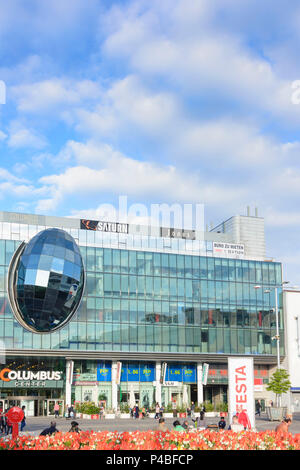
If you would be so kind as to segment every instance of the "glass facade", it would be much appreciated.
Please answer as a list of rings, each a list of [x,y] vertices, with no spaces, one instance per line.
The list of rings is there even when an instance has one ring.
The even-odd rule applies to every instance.
[[[6,291],[6,277],[10,259],[21,242],[17,240],[0,240],[0,337],[4,337],[6,349],[56,349],[98,351],[118,351],[244,354],[276,355],[276,342],[271,338],[276,335],[275,312],[275,291],[271,288],[282,284],[280,263],[166,253],[153,252],[139,248],[135,250],[80,245],[80,232],[79,243],[86,273],[86,283],[83,298],[77,313],[68,325],[50,334],[37,335],[24,330],[15,320],[9,306]],[[282,311],[280,306],[280,336],[284,337]],[[281,355],[285,345],[281,341]],[[271,286],[270,293],[264,291]],[[253,288],[259,283],[260,289]]]
[[[84,272],[82,258],[74,239],[65,231],[57,229],[49,229],[41,232],[31,239],[28,244],[22,246],[18,253],[16,261],[10,265],[9,280],[10,288],[13,293],[11,300],[16,317],[24,328],[39,333],[53,331],[63,326],[72,316],[75,312],[81,299],[84,285]]]

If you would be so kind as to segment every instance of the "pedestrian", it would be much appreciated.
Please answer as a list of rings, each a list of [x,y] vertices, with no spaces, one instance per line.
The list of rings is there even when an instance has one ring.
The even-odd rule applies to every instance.
[[[100,406],[100,419],[101,421],[104,416],[104,409],[103,402]]]
[[[58,418],[59,416],[59,412],[60,408],[58,402],[56,402],[54,406],[54,410],[55,418]]]
[[[74,421],[71,422],[71,427],[69,431],[70,432],[74,432],[78,433],[81,432],[81,428],[80,430],[78,422]]]
[[[22,410],[24,414],[24,416],[21,422],[20,429],[21,433],[26,425],[25,407],[26,408],[27,407],[23,406],[22,405]]]
[[[5,431],[6,435],[12,434],[12,424],[7,416],[5,414]],[[8,412],[10,408],[8,408],[5,413],[7,413]]]
[[[73,418],[74,416],[74,409],[72,403],[69,409],[69,414],[70,418]]]
[[[160,418],[164,417],[163,416],[164,411],[164,407],[162,406],[161,405],[159,412]]]
[[[168,429],[166,425],[165,420],[164,418],[160,418],[159,421],[158,427],[157,429],[158,431],[162,431],[164,432],[168,431]]]
[[[159,419],[160,417],[160,408],[159,403],[156,403],[155,408],[155,419]]]
[[[258,413],[259,418],[261,414],[261,410],[262,408],[260,400],[259,399],[256,403],[256,410],[255,414],[256,416]]]
[[[175,398],[172,402],[172,405],[173,417],[177,417],[177,406]]]
[[[135,407],[135,411],[134,415],[135,419],[138,419],[139,417],[139,408],[137,404]]]
[[[284,418],[282,422],[276,426],[278,427],[275,428],[275,432],[283,434],[284,433],[288,433],[289,431],[289,427],[292,421],[291,422],[291,418]]]
[[[218,424],[218,428],[221,429],[225,429],[226,425],[226,422],[224,417],[222,416]]]
[[[195,404],[192,400],[191,405],[191,417],[192,419],[195,418]]]
[[[5,418],[2,414],[2,409],[0,412],[1,413],[0,416],[0,432],[3,433],[4,433],[5,429]]]
[[[59,431],[56,428],[56,423],[57,422],[53,421],[50,423],[50,427],[43,430],[40,434],[40,436],[44,436],[51,435]]]
[[[195,423],[195,427],[198,429],[205,429],[206,427],[205,413],[202,410],[200,413],[200,416],[195,419],[193,419],[191,420]]]

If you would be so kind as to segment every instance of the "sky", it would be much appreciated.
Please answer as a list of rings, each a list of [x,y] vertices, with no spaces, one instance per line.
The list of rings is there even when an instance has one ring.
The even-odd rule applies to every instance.
[[[255,206],[265,219],[267,256],[283,262],[284,279],[300,287],[300,212],[299,208],[300,196],[300,93],[296,96],[300,78],[300,3],[295,0],[167,0],[136,1],[97,0],[0,0],[0,81],[6,86],[6,103],[0,105],[0,210],[99,219],[104,202],[117,205],[118,196],[128,196],[128,204],[204,204],[206,223],[216,225],[234,215],[245,215],[249,205],[253,216]]]

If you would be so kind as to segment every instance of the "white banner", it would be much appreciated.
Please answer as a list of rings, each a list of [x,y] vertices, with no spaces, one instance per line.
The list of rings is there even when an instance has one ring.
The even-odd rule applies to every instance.
[[[205,363],[203,363],[202,370],[202,384],[204,385],[208,384],[207,383],[209,368],[209,364]]]
[[[121,376],[122,366],[122,362],[117,361],[119,362],[117,362],[116,377],[116,384],[120,384]]]
[[[247,357],[228,357],[228,391],[229,413],[230,424],[232,421],[232,417],[238,413],[245,411],[247,414],[253,429],[255,426],[255,417],[254,394],[254,381],[253,358]]]
[[[222,242],[213,242],[213,252],[214,256],[225,257],[239,258],[243,258],[244,256],[244,245],[242,244],[220,243]]]

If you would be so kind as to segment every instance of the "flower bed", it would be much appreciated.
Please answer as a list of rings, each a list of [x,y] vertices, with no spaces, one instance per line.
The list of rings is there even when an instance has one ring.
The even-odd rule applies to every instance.
[[[181,432],[140,431],[132,432],[99,432],[89,431],[78,433],[57,433],[52,436],[22,436],[14,440],[0,439],[0,450],[123,450],[300,450],[300,434],[293,435],[289,433],[284,435],[277,434],[272,431],[259,432],[247,431],[236,433],[229,431],[222,431],[218,432],[206,430],[203,431]]]

